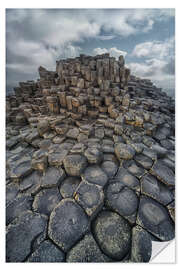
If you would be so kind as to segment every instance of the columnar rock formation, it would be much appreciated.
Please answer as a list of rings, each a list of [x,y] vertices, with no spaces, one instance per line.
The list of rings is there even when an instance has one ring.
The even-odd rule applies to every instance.
[[[56,71],[49,71],[39,66],[39,73],[40,79],[36,81],[19,82],[19,87],[14,88],[15,95],[7,96],[6,109],[6,137],[7,159],[6,192],[7,208],[6,212],[7,234],[7,262],[34,261],[100,262],[119,261],[146,262],[150,260],[152,241],[168,241],[174,237],[174,182],[175,114],[174,101],[153,84],[150,80],[141,79],[130,75],[130,70],[126,68],[123,56],[117,61],[108,54],[94,56],[82,56],[72,59],[56,61]]]

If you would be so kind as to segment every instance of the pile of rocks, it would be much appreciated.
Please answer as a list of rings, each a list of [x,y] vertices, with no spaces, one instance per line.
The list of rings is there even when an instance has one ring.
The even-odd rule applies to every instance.
[[[115,261],[128,262],[147,262],[151,259],[152,241],[167,241],[174,238],[174,199],[175,182],[174,178],[175,168],[175,107],[174,101],[149,81],[130,75],[130,70],[124,66],[124,57],[120,56],[118,62],[107,54],[94,56],[81,55],[74,59],[61,60],[56,62],[56,72],[49,71],[42,67],[39,68],[40,80],[22,82],[14,89],[15,95],[7,97],[6,108],[6,150],[7,167],[6,180],[6,223],[7,227],[6,244],[6,261],[11,262],[111,262]]]

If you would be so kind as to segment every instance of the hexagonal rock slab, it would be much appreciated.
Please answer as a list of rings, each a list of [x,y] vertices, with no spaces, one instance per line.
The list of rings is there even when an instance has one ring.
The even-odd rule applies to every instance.
[[[66,137],[74,139],[78,139],[77,138],[79,134],[79,129],[78,128],[75,128],[71,129],[67,132]]]
[[[93,223],[93,233],[96,240],[101,249],[106,255],[111,257],[112,258],[117,260],[121,260],[127,255],[131,248],[131,227],[128,222],[122,217],[116,213],[109,211],[102,211]]]
[[[131,159],[134,157],[135,153],[134,147],[133,149],[130,145],[129,145],[122,143],[117,143],[119,144],[115,145],[115,153],[117,157],[119,160],[124,159],[126,160]]]
[[[28,193],[26,194],[31,194],[33,195],[37,193],[40,189],[40,183],[41,185],[40,176],[39,172],[35,171],[34,172],[23,179],[19,184],[19,190]]]
[[[76,190],[74,196],[75,200],[80,204],[87,214],[88,216],[93,217],[100,211],[103,205],[104,199],[104,195],[102,187],[101,187],[97,185],[88,183],[89,182],[82,181]]]
[[[141,167],[137,166],[137,165],[134,160],[128,160],[123,162],[123,167],[129,171],[130,173],[138,178],[141,178],[144,174],[146,172],[145,169],[144,169]]]
[[[102,252],[99,248],[91,233],[85,235],[83,239],[78,243],[67,253],[66,260],[68,262],[108,262],[112,261],[111,259],[104,254]]]
[[[143,194],[151,197],[160,203],[164,205],[166,205],[170,203],[173,199],[174,198],[173,194],[169,188],[168,190],[168,187],[162,183],[156,178],[153,176],[149,174],[146,175],[141,178],[141,193]]]
[[[13,160],[11,165],[10,166],[10,174],[11,178],[13,178],[19,180],[24,177],[31,173],[33,171],[31,167],[31,157],[29,156],[25,156],[21,157],[21,158],[17,160]]]
[[[134,226],[132,230],[132,237],[131,256],[131,261],[134,262],[149,262],[149,261],[151,257],[152,250],[152,246],[151,235],[145,230],[142,227],[138,226]]]
[[[95,164],[99,163],[103,160],[103,156],[102,152],[98,149],[94,147],[90,147],[85,151],[84,155],[85,155],[87,159],[90,164]]]
[[[127,170],[123,168],[119,168],[119,169],[114,179],[114,180],[119,182],[128,187],[136,191],[140,192],[140,183],[138,179],[127,171]]]
[[[158,238],[163,241],[168,241],[173,239],[175,234],[174,227],[174,225],[170,217],[166,208],[154,200],[145,196],[141,196],[138,213],[136,223],[148,231]]]
[[[82,208],[73,200],[68,198],[63,200],[55,207],[50,216],[50,218],[48,232],[49,237],[53,240],[53,242],[57,244],[63,251],[67,252],[89,229],[89,221],[87,216]]]
[[[94,184],[98,185],[103,186],[107,183],[108,179],[107,175],[105,173],[100,167],[96,165],[92,165],[92,166],[87,167],[83,174],[81,176],[82,179],[93,184]]]
[[[28,259],[28,262],[63,262],[65,259],[65,254],[58,248],[49,240],[47,240],[40,244],[40,245],[30,256]]]
[[[82,172],[83,172],[87,165],[87,160],[84,156],[76,154],[72,155],[68,155],[63,161],[63,164],[67,174],[71,176],[80,176]]]
[[[62,151],[58,152],[49,153],[48,156],[48,161],[51,166],[61,166],[63,163],[64,158],[67,156],[68,152],[68,150],[64,150],[64,148]]]
[[[54,208],[60,201],[62,198],[59,192],[58,188],[49,188],[41,191],[36,195],[33,204],[33,210],[42,214],[49,215]]]
[[[165,184],[169,186],[174,186],[175,184],[175,176],[173,171],[168,167],[167,166],[165,163],[159,160],[153,165],[153,166],[150,172],[154,175]]]
[[[117,172],[118,168],[118,166],[115,162],[111,161],[104,161],[101,166],[101,167],[105,172],[107,174],[108,178],[113,178]]]
[[[25,211],[27,212],[22,213],[22,215],[7,227],[6,240],[6,261],[9,262],[20,262],[24,261],[26,257],[30,254],[31,250],[31,245],[34,240],[38,235],[46,230],[47,220],[47,218],[43,215],[38,214],[30,211]]]
[[[122,184],[122,183],[116,181],[112,181],[108,186],[106,190],[105,197],[105,202],[106,206],[118,213],[125,218],[131,223],[135,223],[138,207],[138,203],[139,201],[137,196],[135,192]]]
[[[42,176],[41,181],[41,187],[46,188],[58,186],[63,180],[65,177],[65,173],[63,169],[61,168],[49,167],[45,174]]]
[[[153,163],[152,159],[142,154],[139,154],[134,157],[134,158],[137,163],[144,168],[148,170],[149,169],[152,167]]]
[[[63,198],[68,198],[73,197],[73,195],[76,189],[80,183],[81,181],[81,179],[77,177],[67,177],[62,183],[59,190],[60,190],[60,194],[61,194]]]

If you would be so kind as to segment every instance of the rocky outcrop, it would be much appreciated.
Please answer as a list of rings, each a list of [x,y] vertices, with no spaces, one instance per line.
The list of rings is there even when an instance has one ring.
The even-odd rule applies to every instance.
[[[36,81],[20,82],[18,87],[14,88],[15,95],[7,97],[6,108],[6,220],[7,229],[6,244],[7,262],[111,262],[115,261],[130,262],[147,262],[151,259],[152,241],[167,241],[174,238],[175,206],[175,112],[174,101],[150,81],[130,75],[130,70],[126,68],[123,56],[116,60],[108,54],[93,56],[84,55],[71,59],[56,61],[56,71],[49,71],[42,67],[38,68],[40,78]]]

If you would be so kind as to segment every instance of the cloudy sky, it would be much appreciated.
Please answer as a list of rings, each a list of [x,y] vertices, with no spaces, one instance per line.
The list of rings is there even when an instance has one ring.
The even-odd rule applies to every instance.
[[[126,66],[130,67],[132,74],[145,78],[151,79],[157,86],[161,87],[173,96],[175,84],[175,69],[174,65],[175,51],[175,18],[174,9],[6,9],[6,67],[7,89],[8,93],[20,81],[24,81],[38,78],[37,68],[41,65],[50,70],[55,70],[55,63],[57,59],[77,56],[81,53],[91,55],[102,54],[100,53],[110,52],[111,56],[117,57],[121,54],[125,55]]]

